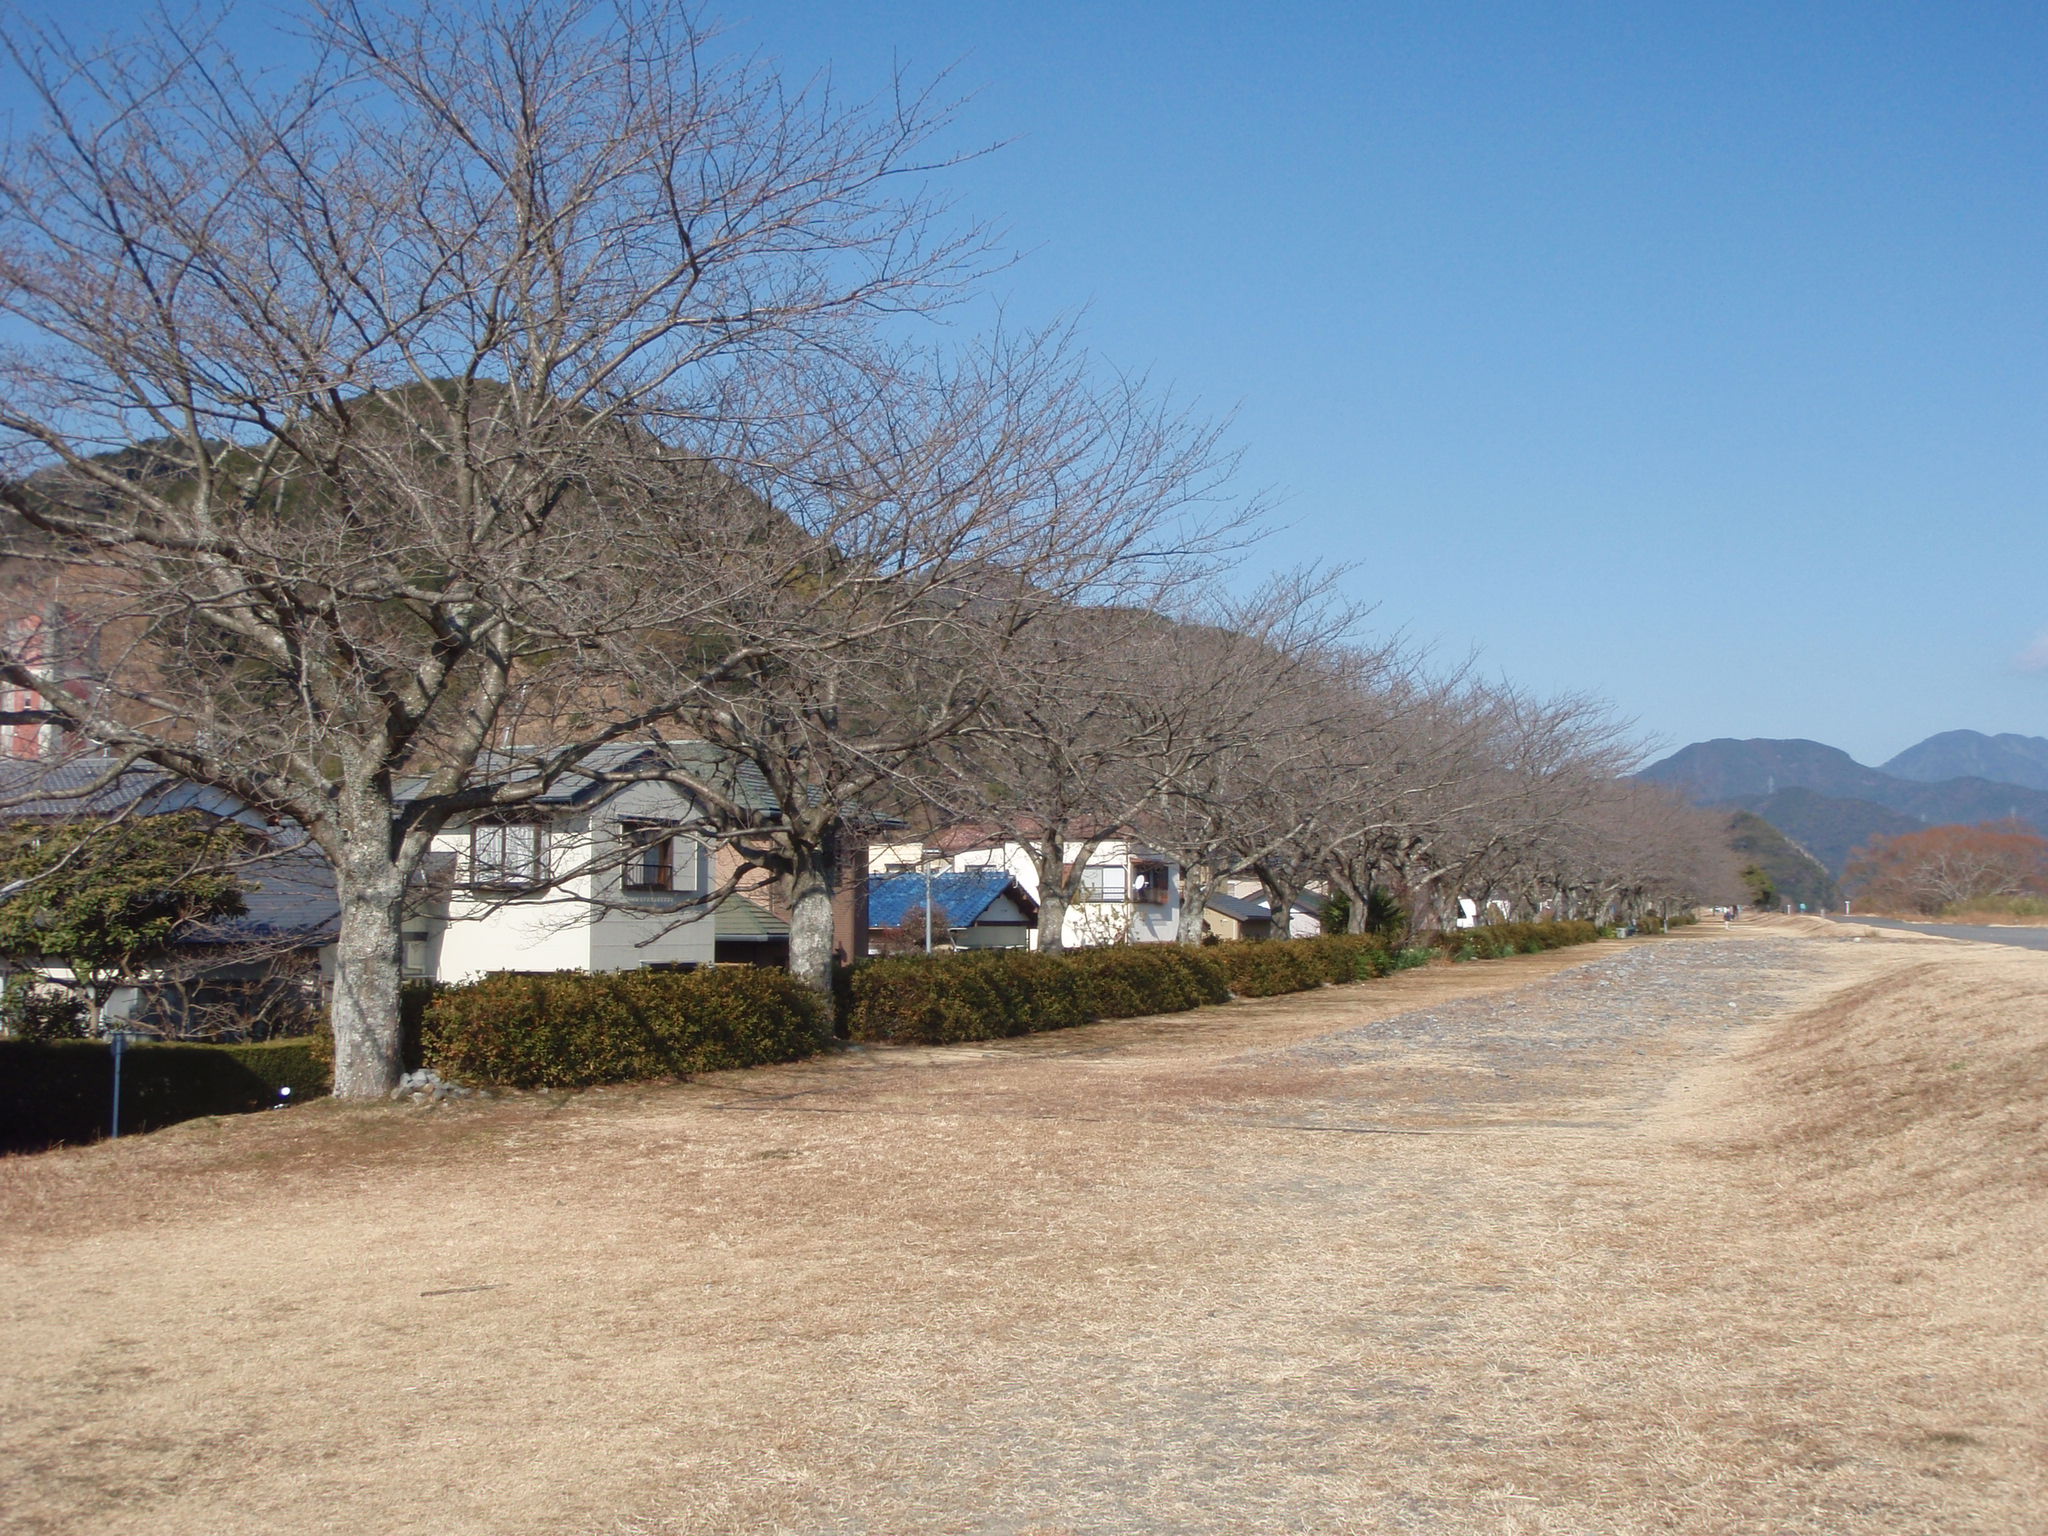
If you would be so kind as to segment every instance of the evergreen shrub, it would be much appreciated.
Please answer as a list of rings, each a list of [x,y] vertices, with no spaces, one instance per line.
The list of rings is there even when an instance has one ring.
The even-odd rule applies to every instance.
[[[1599,927],[1591,922],[1569,921],[1547,921],[1530,923],[1494,923],[1471,928],[1440,931],[1430,937],[1431,947],[1457,958],[1500,958],[1517,954],[1534,953],[1595,941],[1603,936]]]
[[[1235,941],[1192,947],[1164,944],[1106,946],[1051,956],[1021,949],[888,957],[853,966],[844,983],[842,1011],[845,1032],[855,1040],[883,1043],[946,1043],[1001,1038],[1106,1019],[1183,1011],[1240,997],[1268,997],[1378,977],[1428,962],[1439,950],[1460,958],[1494,957],[1586,942],[1600,936],[1591,923],[1498,924],[1436,936],[1432,944],[1394,949],[1376,935],[1336,935],[1281,941]]]
[[[809,989],[785,973],[758,967],[732,966],[685,973],[647,970],[595,973],[494,973],[474,982],[437,989],[424,1009],[423,1063],[448,1078],[521,1088],[564,1088],[671,1077],[799,1059],[817,1051],[828,1037],[824,1006]]]
[[[850,974],[846,1032],[854,1040],[882,1043],[945,1043],[992,1039],[1083,1024],[1092,1017],[1085,972],[1070,959],[1020,948],[888,957],[855,966]]]
[[[1210,952],[1217,954],[1229,973],[1233,992],[1240,997],[1270,996],[1305,990],[1324,983],[1337,984],[1373,979],[1420,962],[1401,958],[1405,952],[1392,949],[1377,935],[1328,934],[1319,937],[1278,941],[1244,941],[1213,946]]]
[[[1114,1019],[1184,1011],[1228,1001],[1230,994],[1227,971],[1214,952],[1215,946],[1199,950],[1176,944],[1115,945],[1077,951],[1065,958],[1082,976],[1084,1000],[1094,1018]]]

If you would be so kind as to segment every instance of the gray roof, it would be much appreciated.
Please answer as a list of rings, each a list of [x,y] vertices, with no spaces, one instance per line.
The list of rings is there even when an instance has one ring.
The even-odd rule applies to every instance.
[[[600,801],[621,786],[606,776],[653,772],[667,764],[703,782],[714,784],[748,810],[772,817],[781,809],[768,783],[754,764],[700,740],[665,742],[658,748],[645,741],[618,741],[595,748],[578,759],[578,766],[558,775],[548,787],[528,803],[544,806],[576,806]],[[521,750],[487,751],[478,758],[475,777],[482,782],[529,783],[540,775],[534,761],[548,750],[538,747]],[[401,800],[418,794],[424,781],[415,777],[399,787]]]
[[[135,765],[115,775],[118,759],[90,755],[61,761],[0,760],[0,820],[50,820],[86,816],[111,816],[122,813],[146,815],[193,811],[219,817],[258,821],[237,798],[221,790],[193,783],[152,765]]]
[[[788,938],[789,932],[788,923],[745,897],[733,895],[720,902],[715,912],[715,939],[722,941],[767,941]]]
[[[195,926],[180,936],[180,943],[222,945],[289,942],[318,945],[331,941],[338,927],[338,905],[332,868],[323,854],[309,845],[302,845],[261,860],[236,873],[242,882],[246,914]]]
[[[1206,897],[1206,909],[1216,911],[1232,920],[1240,922],[1269,920],[1270,914],[1265,904],[1217,890]]]
[[[1266,902],[1218,891],[1209,895],[1205,906],[1237,921],[1258,920],[1271,920],[1271,910]],[[1304,916],[1321,917],[1324,907],[1324,899],[1314,893],[1301,893],[1291,902],[1291,910]]]

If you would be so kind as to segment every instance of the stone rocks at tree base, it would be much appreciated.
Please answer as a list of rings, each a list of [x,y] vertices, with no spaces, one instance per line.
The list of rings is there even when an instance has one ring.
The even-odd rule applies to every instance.
[[[423,1068],[405,1073],[391,1095],[392,1100],[431,1105],[440,1103],[447,1099],[473,1096],[475,1090],[460,1084],[446,1082],[434,1071]]]

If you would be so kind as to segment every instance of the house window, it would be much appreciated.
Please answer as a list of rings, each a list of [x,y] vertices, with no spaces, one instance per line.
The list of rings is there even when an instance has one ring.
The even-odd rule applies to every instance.
[[[473,887],[504,890],[532,889],[547,880],[546,855],[546,829],[539,824],[526,822],[478,823],[471,827],[470,882]]]
[[[626,844],[623,884],[627,891],[664,892],[675,890],[677,838],[672,827],[664,824],[644,822],[623,822],[622,835]]]
[[[705,888],[705,847],[698,840],[681,832],[673,822],[625,820],[619,825],[626,849],[622,872],[622,886],[628,892],[665,892],[700,894]]]
[[[1161,862],[1136,862],[1132,867],[1133,881],[1132,899],[1135,904],[1149,906],[1167,906],[1170,901],[1170,878],[1168,866]]]
[[[424,979],[430,976],[430,934],[422,931],[408,931],[403,934],[402,973],[407,979]]]
[[[1084,902],[1107,903],[1122,903],[1129,899],[1127,867],[1121,864],[1087,865],[1083,871],[1080,895]]]

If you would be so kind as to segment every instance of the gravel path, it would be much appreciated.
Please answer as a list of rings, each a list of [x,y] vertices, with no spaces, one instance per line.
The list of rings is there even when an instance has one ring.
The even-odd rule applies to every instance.
[[[1246,1065],[1324,1069],[1341,1074],[1340,1095],[1314,1104],[1322,1118],[1352,1110],[1374,1122],[1501,1123],[1618,1128],[1659,1098],[1690,1059],[1720,1049],[1732,1033],[1780,1011],[1831,973],[1829,951],[1808,941],[1750,938],[1740,942],[1698,940],[1637,946],[1510,992],[1408,1011],[1243,1059]]]

